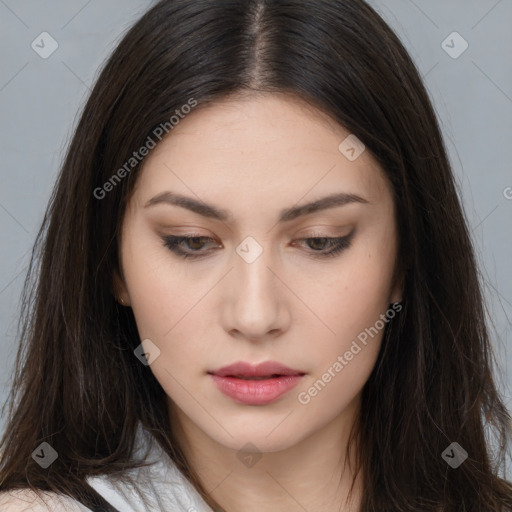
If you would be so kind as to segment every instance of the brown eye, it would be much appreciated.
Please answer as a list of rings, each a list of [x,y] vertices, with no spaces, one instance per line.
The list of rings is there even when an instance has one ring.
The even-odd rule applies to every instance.
[[[306,246],[306,249],[310,256],[318,258],[333,257],[352,246],[351,245],[351,241],[356,233],[354,229],[349,235],[342,237],[335,237],[315,236],[299,239],[298,242]]]
[[[170,235],[162,238],[163,243],[171,252],[185,259],[196,259],[204,257],[211,253],[214,249],[205,249],[210,244],[217,248],[223,247],[210,237],[200,236],[174,236]],[[316,236],[297,240],[304,244],[312,257],[333,257],[352,246],[350,242],[355,232],[343,237],[322,237]]]
[[[192,238],[187,238],[186,241],[188,248],[192,249],[193,250],[199,250],[205,245],[204,240],[209,238],[205,237],[194,237]]]
[[[205,246],[207,246],[208,242],[214,242],[217,247],[219,247],[212,238],[203,236],[164,236],[162,239],[164,245],[175,254],[184,258],[200,258],[211,252],[211,250],[203,250]]]
[[[329,243],[330,239],[325,237],[323,238],[311,238],[307,239],[307,245],[312,249],[316,251],[320,251],[324,250],[329,247]]]

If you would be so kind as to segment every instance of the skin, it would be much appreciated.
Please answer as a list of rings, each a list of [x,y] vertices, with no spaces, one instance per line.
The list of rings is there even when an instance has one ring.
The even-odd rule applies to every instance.
[[[347,351],[360,332],[374,325],[393,303],[401,300],[401,282],[392,282],[398,247],[395,214],[390,184],[368,150],[352,162],[337,147],[350,133],[330,118],[297,99],[283,94],[237,95],[193,111],[147,156],[124,218],[120,249],[121,274],[116,276],[117,297],[133,309],[141,340],[150,339],[161,353],[149,367],[169,397],[169,410],[175,434],[205,487],[226,510],[263,511],[358,511],[362,483],[358,480],[352,504],[340,508],[340,500],[345,500],[354,473],[343,465],[348,433],[360,407],[360,393],[374,366],[384,330],[380,330],[308,404],[299,403],[298,394],[306,391]],[[237,361],[259,363],[270,359],[306,373],[297,387],[270,405],[247,405],[236,403],[217,389],[207,372]],[[162,203],[145,207],[149,200],[167,190],[185,195],[230,212],[233,218],[225,222],[208,218],[178,206]],[[356,194],[368,203],[350,203],[278,223],[280,210],[310,202],[336,192]],[[204,252],[202,259],[182,259],[165,246],[161,237],[172,234],[210,237],[214,240],[192,243],[183,250]],[[334,237],[347,236],[355,229],[350,246],[333,257],[321,257],[322,243],[304,240],[313,236]],[[235,250],[248,235],[254,238],[264,251],[253,263],[247,263]],[[242,462],[236,453],[249,442],[262,457],[250,467]]]

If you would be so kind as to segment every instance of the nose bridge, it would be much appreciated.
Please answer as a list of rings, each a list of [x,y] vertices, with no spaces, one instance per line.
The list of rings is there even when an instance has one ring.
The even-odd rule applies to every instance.
[[[264,248],[262,243],[259,243],[254,237],[248,237],[236,248],[237,256],[235,260],[235,275],[234,279],[239,282],[240,288],[239,292],[251,301],[261,301],[268,304],[271,302],[271,297],[275,297],[274,289],[275,287],[275,280],[272,273],[268,267],[272,267],[271,256],[271,251],[268,245]]]
[[[269,268],[273,268],[272,257],[272,251],[252,237],[247,237],[236,249],[230,287],[231,292],[225,305],[227,315],[225,327],[229,330],[235,329],[247,337],[255,339],[260,338],[270,331],[283,327],[283,300],[275,276]]]

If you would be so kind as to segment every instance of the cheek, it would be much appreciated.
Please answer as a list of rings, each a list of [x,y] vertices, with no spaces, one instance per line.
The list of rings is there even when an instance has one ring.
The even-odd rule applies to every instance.
[[[127,288],[141,338],[148,338],[162,341],[166,335],[193,304],[197,293],[196,287],[192,285],[189,278],[180,270],[181,266],[173,263],[171,255],[163,246],[157,236],[146,229],[138,228],[126,234],[126,241],[123,247],[123,269]]]
[[[179,309],[178,296],[174,290],[179,286],[179,280],[176,276],[169,282],[170,276],[165,273],[169,271],[165,267],[155,265],[148,256],[148,259],[134,259],[132,269],[125,272],[127,285],[131,300],[131,304],[141,337],[160,339],[173,325],[176,310]]]
[[[368,241],[362,239],[359,244],[342,256],[339,261],[327,275],[320,279],[307,281],[309,289],[306,297],[310,298],[312,308],[330,329],[331,334],[330,338],[337,338],[336,349],[347,345],[362,332],[374,325],[389,308],[389,304],[395,255],[394,248],[383,239],[375,238],[368,236]],[[326,334],[323,338],[329,338],[329,332],[326,328]],[[306,286],[302,292],[306,293]]]
[[[153,260],[149,253],[134,258],[132,262],[133,266],[125,274],[138,331],[141,340],[148,339],[158,347],[159,354],[149,368],[168,396],[179,403],[187,403],[191,396],[201,396],[201,389],[195,386],[203,370],[202,365],[196,363],[204,361],[205,356],[201,353],[204,348],[200,342],[201,336],[190,336],[191,332],[203,332],[204,328],[201,324],[202,317],[194,314],[201,309],[193,306],[197,302],[199,293],[198,286],[191,286],[187,278],[174,269],[169,261],[162,261],[161,251],[155,251]]]
[[[316,301],[316,310],[323,313],[323,319],[330,329],[325,329],[322,335],[316,337],[315,352],[316,363],[314,370],[299,391],[303,394],[298,396],[299,402],[307,408],[309,414],[325,415],[329,409],[333,414],[342,410],[357,396],[368,379],[375,365],[384,333],[390,320],[385,316],[390,307],[389,300],[394,262],[394,247],[386,243],[385,237],[368,236],[367,242],[359,244],[358,249],[347,253],[347,257],[340,259],[340,263],[335,273],[335,279],[331,278],[328,284],[322,281],[316,283],[312,291]]]
[[[207,318],[204,309],[205,302],[201,301],[213,285],[198,278],[191,265],[187,271],[183,265],[179,263],[153,239],[143,244],[144,237],[141,235],[134,244],[127,240],[125,255],[123,262],[124,275],[139,335],[141,340],[148,339],[157,346],[160,352],[158,357],[151,365],[151,369],[166,391],[179,392],[178,382],[191,376],[191,372],[201,373],[204,368],[196,362],[205,360],[206,346],[203,333],[208,333]]]
[[[323,295],[317,294],[319,311],[324,311],[324,319],[330,330],[325,329],[321,336],[316,336],[314,355],[315,360],[314,369],[299,391],[298,402],[305,407],[309,415],[328,419],[343,411],[358,395],[370,376],[376,362],[385,330],[390,321],[385,315],[389,309],[388,298],[390,278],[386,263],[382,260],[379,265],[358,266],[341,272],[339,278],[330,284]]]

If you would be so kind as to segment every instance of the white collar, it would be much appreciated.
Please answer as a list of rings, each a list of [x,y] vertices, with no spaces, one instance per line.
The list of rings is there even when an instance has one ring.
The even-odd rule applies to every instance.
[[[198,512],[213,512],[192,485],[178,469],[172,460],[163,450],[154,437],[139,424],[135,444],[134,457],[143,457],[149,446],[149,451],[145,461],[151,462],[151,466],[128,470],[119,477],[115,475],[103,475],[87,477],[87,482],[111,504],[123,512],[165,512],[169,511]],[[148,502],[146,506],[141,498],[141,492]],[[127,478],[131,479],[126,483],[120,480]]]

